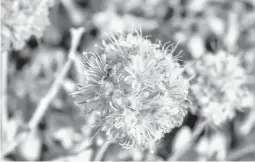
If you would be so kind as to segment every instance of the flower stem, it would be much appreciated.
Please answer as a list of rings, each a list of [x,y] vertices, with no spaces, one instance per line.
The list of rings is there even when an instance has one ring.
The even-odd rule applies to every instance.
[[[111,141],[105,141],[99,149],[95,157],[95,160],[93,161],[102,161],[103,157],[104,157],[105,153],[110,145],[114,142],[110,140]]]
[[[8,112],[7,99],[8,93],[7,95],[8,72],[8,52],[6,51],[1,53],[1,60],[0,64],[1,70],[1,83],[0,87],[1,99],[0,97],[1,104],[0,102],[1,110],[1,133],[2,131],[3,133],[6,128],[8,120]]]
[[[190,149],[192,145],[204,129],[207,126],[208,122],[207,120],[206,120],[202,122],[197,125],[191,137],[191,138],[183,149],[179,151],[173,153],[173,154],[169,159],[169,161],[176,161]]]
[[[233,161],[237,160],[242,157],[248,154],[253,153],[255,156],[255,144],[251,144],[253,145],[249,145],[245,147],[238,149],[232,153],[230,154],[229,155],[227,158],[228,161]]]
[[[51,101],[53,100],[57,93],[61,85],[63,80],[70,68],[73,60],[74,58],[75,52],[76,50],[82,34],[84,32],[84,28],[80,28],[78,29],[71,29],[72,41],[71,47],[69,51],[68,58],[68,59],[63,68],[57,77],[55,81],[48,92],[45,96],[40,102],[28,125],[29,128],[31,129],[35,128],[45,113]]]
[[[252,111],[248,114],[248,116],[241,126],[240,129],[239,128],[241,134],[244,135],[244,136],[249,134],[254,126],[255,126],[255,112],[254,110]]]

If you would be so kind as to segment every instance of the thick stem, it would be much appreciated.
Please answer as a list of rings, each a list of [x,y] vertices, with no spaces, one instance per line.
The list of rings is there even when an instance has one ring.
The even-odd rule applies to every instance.
[[[104,157],[105,153],[110,145],[114,142],[112,141],[105,141],[98,151],[95,157],[95,160],[93,161],[102,161],[103,157]]]
[[[173,153],[173,154],[169,159],[169,161],[176,161],[190,149],[192,145],[204,129],[207,126],[208,122],[207,120],[204,121],[198,124],[193,133],[191,137],[191,138],[183,149],[179,151]]]

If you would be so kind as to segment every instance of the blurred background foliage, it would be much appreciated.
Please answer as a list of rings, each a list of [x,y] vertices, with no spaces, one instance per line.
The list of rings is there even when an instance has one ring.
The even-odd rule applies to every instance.
[[[160,40],[164,43],[168,41],[179,43],[176,54],[180,52],[183,61],[195,59],[207,53],[215,53],[222,49],[235,54],[241,54],[242,63],[249,71],[251,78],[249,87],[255,95],[254,79],[255,75],[255,0],[249,0],[55,0],[53,4],[48,5],[50,13],[45,13],[49,20],[48,22],[42,15],[36,19],[36,23],[42,24],[37,26],[36,30],[24,27],[28,31],[22,31],[18,26],[26,21],[25,17],[17,18],[8,23],[16,30],[21,30],[24,35],[24,39],[19,40],[8,35],[9,29],[2,25],[1,34],[2,41],[1,46],[9,50],[8,79],[8,123],[3,132],[3,147],[7,147],[8,141],[12,141],[31,117],[39,101],[46,94],[53,82],[58,72],[63,66],[67,59],[67,55],[70,44],[70,27],[86,27],[78,48],[78,56],[84,51],[95,50],[94,44],[100,44],[102,39],[107,39],[106,32],[110,30],[114,32],[141,28],[144,36],[148,35],[152,41]],[[104,135],[99,133],[92,141],[92,136],[96,133],[96,129],[90,128],[82,131],[83,126],[93,124],[93,116],[88,117],[83,115],[82,111],[73,104],[73,99],[68,95],[75,90],[75,83],[81,81],[76,70],[75,66],[82,66],[75,62],[69,71],[55,99],[51,102],[50,106],[36,130],[11,153],[7,155],[6,160],[67,160],[72,161],[83,160],[91,160],[104,140]],[[243,126],[250,115],[243,111],[234,119],[215,132],[210,134],[212,130],[202,133],[211,135],[200,137],[194,146],[180,160],[220,160],[233,150],[246,146],[251,142],[255,143],[255,129],[249,128],[248,132],[242,133]],[[181,149],[183,140],[190,138],[190,133],[197,121],[197,116],[189,114],[183,126],[166,135],[159,143],[155,153],[144,152],[122,149],[118,144],[111,144],[105,155],[104,160],[167,160],[173,150]],[[236,160],[255,160],[255,154],[251,154]],[[5,14],[1,3],[2,8],[1,15]],[[255,124],[254,120],[250,125]]]

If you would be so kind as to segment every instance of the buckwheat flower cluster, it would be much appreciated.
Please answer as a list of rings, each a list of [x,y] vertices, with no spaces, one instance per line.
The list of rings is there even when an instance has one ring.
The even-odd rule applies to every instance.
[[[21,49],[25,45],[25,41],[31,36],[33,35],[37,37],[41,37],[46,26],[49,25],[49,21],[48,17],[49,11],[49,7],[53,5],[53,0],[2,0],[1,3],[1,51],[8,51],[12,47],[17,50]]]
[[[251,99],[250,93],[246,90],[245,85],[247,81],[247,75],[245,70],[240,64],[240,58],[222,51],[215,54],[206,54],[198,60],[187,69],[189,76],[194,76],[191,83],[190,88],[192,101],[194,104],[193,111],[200,113],[205,119],[211,120],[214,125],[219,125],[226,121],[235,117],[236,111],[248,106]]]
[[[162,47],[159,43],[153,43],[136,32],[125,34],[121,33],[116,36],[109,36],[110,41],[109,43],[103,42],[100,54],[96,53],[84,53],[84,59],[85,75],[88,77],[85,85],[79,85],[78,91],[72,93],[76,101],[82,108],[87,109],[87,113],[93,112],[97,112],[100,119],[97,124],[100,130],[104,131],[109,138],[117,142],[125,148],[150,149],[152,152],[155,144],[165,133],[170,132],[174,127],[180,127],[187,112],[187,105],[186,100],[189,86],[188,81],[184,79],[182,75],[183,69],[172,55],[174,50],[166,47]]]

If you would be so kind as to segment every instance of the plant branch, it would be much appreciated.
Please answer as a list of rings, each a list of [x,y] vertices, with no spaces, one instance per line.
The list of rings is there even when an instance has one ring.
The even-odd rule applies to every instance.
[[[68,53],[68,59],[63,68],[59,73],[59,75],[57,75],[56,79],[50,89],[47,93],[40,101],[36,109],[27,126],[28,129],[21,133],[13,143],[11,143],[7,149],[3,151],[1,157],[3,157],[9,153],[16,148],[19,144],[21,142],[27,137],[29,133],[35,129],[41,120],[49,106],[51,102],[55,97],[56,96],[58,91],[62,84],[62,82],[70,68],[73,61],[75,57],[75,53],[79,43],[82,35],[84,31],[84,28],[81,28],[77,29],[71,29],[71,34],[72,38],[71,46]]]
[[[255,125],[255,111],[253,111],[255,110],[251,111],[248,115],[246,119],[241,126],[239,130],[240,130],[240,133],[244,135],[248,135],[251,131],[252,129]]]
[[[56,95],[61,85],[63,80],[70,68],[75,56],[75,52],[76,50],[82,34],[84,32],[84,28],[81,28],[77,29],[71,29],[72,40],[71,47],[69,50],[68,59],[63,68],[57,77],[55,81],[48,92],[45,96],[39,103],[38,108],[37,106],[36,111],[33,115],[28,125],[28,128],[31,129],[35,128],[43,116],[49,105]]]
[[[253,145],[249,145],[245,147],[238,149],[235,151],[234,151],[230,154],[229,155],[227,158],[228,161],[234,161],[248,154],[253,153],[255,156],[255,144],[251,144]]]
[[[7,99],[8,95],[7,92],[8,68],[8,52],[4,52],[2,53],[1,54],[1,72],[1,83],[0,87],[1,99],[0,97],[1,105],[0,103],[1,109],[1,131],[2,133],[4,129],[5,130],[8,120],[8,112]]]
[[[112,141],[105,141],[99,149],[95,157],[95,160],[93,161],[102,161],[103,157],[104,157],[105,153],[110,145],[114,142]]]

